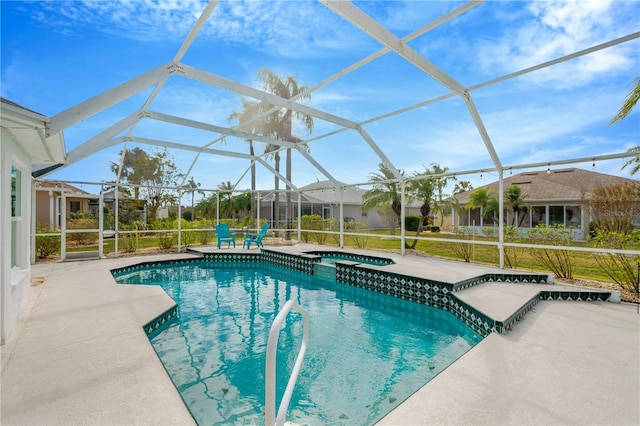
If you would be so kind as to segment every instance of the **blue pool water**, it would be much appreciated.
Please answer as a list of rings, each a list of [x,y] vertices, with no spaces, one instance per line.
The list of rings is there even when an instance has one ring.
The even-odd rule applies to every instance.
[[[197,423],[201,425],[220,424],[264,424],[265,361],[268,333],[274,318],[287,300],[292,299],[309,312],[310,327],[309,345],[287,415],[287,421],[303,424],[362,425],[373,424],[480,341],[480,337],[449,312],[343,284],[316,279],[312,276],[270,266],[227,267],[204,262],[138,271],[117,277],[117,282],[161,286],[178,304],[178,318],[150,338],[152,344]],[[282,395],[302,339],[302,317],[293,312],[280,334],[277,362],[277,404]]]

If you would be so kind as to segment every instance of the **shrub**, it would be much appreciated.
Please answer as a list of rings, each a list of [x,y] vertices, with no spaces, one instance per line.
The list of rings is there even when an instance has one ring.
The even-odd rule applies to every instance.
[[[529,250],[533,258],[538,260],[541,264],[556,275],[557,277],[569,279],[573,279],[573,259],[574,255],[571,251],[559,249],[535,248],[530,248]],[[573,245],[573,233],[569,230],[565,229],[563,225],[539,225],[527,232],[527,236],[530,243],[551,246],[569,246]]]
[[[80,230],[93,229],[99,228],[97,222],[95,219],[87,217],[81,217],[82,218],[70,219],[67,223],[67,229],[72,230],[77,230],[82,232],[76,232],[68,233],[67,235],[69,239],[79,245],[86,245],[95,243],[98,238],[98,233],[82,231]],[[87,214],[83,215],[87,216]]]
[[[200,244],[204,245],[208,244],[208,242],[212,240],[214,236],[213,226],[213,222],[209,220],[202,220],[197,222],[196,222],[195,226],[200,229],[204,229],[204,231],[199,231],[197,235],[198,235],[198,240]]]
[[[334,234],[330,234],[333,241],[336,245],[340,246],[340,237],[339,230],[340,232],[339,220],[334,218],[330,218],[332,219],[327,219],[325,225],[327,230],[334,232]],[[347,230],[350,222],[347,222],[345,218],[344,226],[344,230]]]
[[[194,244],[197,238],[197,234],[196,231],[193,231],[192,228],[193,227],[191,223],[184,219],[181,222],[181,244],[187,247]],[[177,228],[177,221],[174,227]]]
[[[303,215],[300,219],[300,226],[302,230],[325,230],[325,224],[320,215]],[[301,234],[301,240],[304,242],[309,242],[313,238],[318,244],[322,244],[325,242],[327,234],[322,233],[306,232],[303,231]]]
[[[159,248],[164,249],[169,249],[173,246],[176,236],[173,232],[165,231],[171,229],[171,223],[168,219],[154,222],[154,229],[162,232],[156,232],[156,237],[158,244]]]
[[[366,229],[366,224],[362,222],[356,221],[345,223],[345,231],[356,233],[363,233]],[[355,245],[359,248],[366,248],[367,242],[368,244],[369,237],[365,235],[353,235],[352,238]]]
[[[622,288],[631,290],[637,294],[640,292],[637,265],[640,261],[640,256],[628,255],[621,253],[593,253],[593,256],[598,264],[610,278]],[[634,241],[633,235],[616,232],[610,232],[597,230],[595,236],[592,238],[590,246],[598,248],[617,249],[624,249],[626,244]]]
[[[516,268],[523,252],[520,248],[511,246],[504,246],[504,258],[506,266],[512,268]],[[518,232],[518,228],[513,226],[504,226],[504,241],[511,243],[517,243],[522,242],[522,238],[520,236]]]
[[[37,235],[38,234],[42,234],[57,233],[57,231],[55,230],[48,229],[46,225],[38,224],[36,228],[36,252],[40,259],[44,259],[53,254],[59,252],[60,244],[60,235]]]
[[[137,232],[133,233],[126,233],[120,233],[120,242],[124,251],[130,253],[136,252],[139,247],[139,235]],[[130,226],[123,226],[122,229],[124,231],[137,231],[137,226],[134,225]]]
[[[460,258],[469,263],[473,254],[473,244],[465,242],[456,241],[452,241],[451,244],[452,251]],[[475,229],[472,227],[458,227],[454,232],[457,239],[462,240],[471,240],[475,234]]]
[[[182,212],[182,218],[187,221],[192,221],[193,219],[193,211],[191,210],[184,210],[186,211]]]
[[[406,216],[405,219],[405,230],[414,232],[417,231],[420,224],[421,218],[421,216]]]

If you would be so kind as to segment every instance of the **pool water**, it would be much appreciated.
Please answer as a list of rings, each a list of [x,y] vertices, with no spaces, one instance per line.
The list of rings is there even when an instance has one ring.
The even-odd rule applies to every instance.
[[[482,339],[453,315],[438,309],[343,284],[316,279],[312,276],[270,266],[226,267],[204,261],[200,263],[138,271],[118,277],[117,282],[161,286],[178,304],[178,318],[151,338],[151,342],[197,423],[201,425],[220,424],[264,424],[265,362],[268,333],[275,317],[287,300],[292,299],[308,311],[310,324],[309,344],[287,415],[287,421],[302,424],[363,425],[375,423]],[[277,405],[279,403],[302,340],[302,317],[297,313],[291,313],[280,335],[277,360]]]

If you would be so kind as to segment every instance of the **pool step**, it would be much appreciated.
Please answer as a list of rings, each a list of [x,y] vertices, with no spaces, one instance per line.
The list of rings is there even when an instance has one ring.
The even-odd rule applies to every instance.
[[[314,275],[321,279],[335,281],[336,277],[336,270],[335,265],[331,265],[322,263],[315,263],[314,266]]]

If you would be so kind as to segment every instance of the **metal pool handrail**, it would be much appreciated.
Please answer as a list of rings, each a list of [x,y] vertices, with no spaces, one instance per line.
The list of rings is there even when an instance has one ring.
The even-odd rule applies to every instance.
[[[307,312],[292,300],[288,300],[276,317],[271,327],[268,340],[266,360],[265,401],[265,425],[284,425],[287,411],[290,400],[302,363],[308,342],[309,321]],[[278,410],[277,419],[275,412],[275,397],[276,375],[275,371],[277,346],[280,331],[283,327],[286,318],[291,309],[298,311],[303,317],[304,326],[302,343]]]

